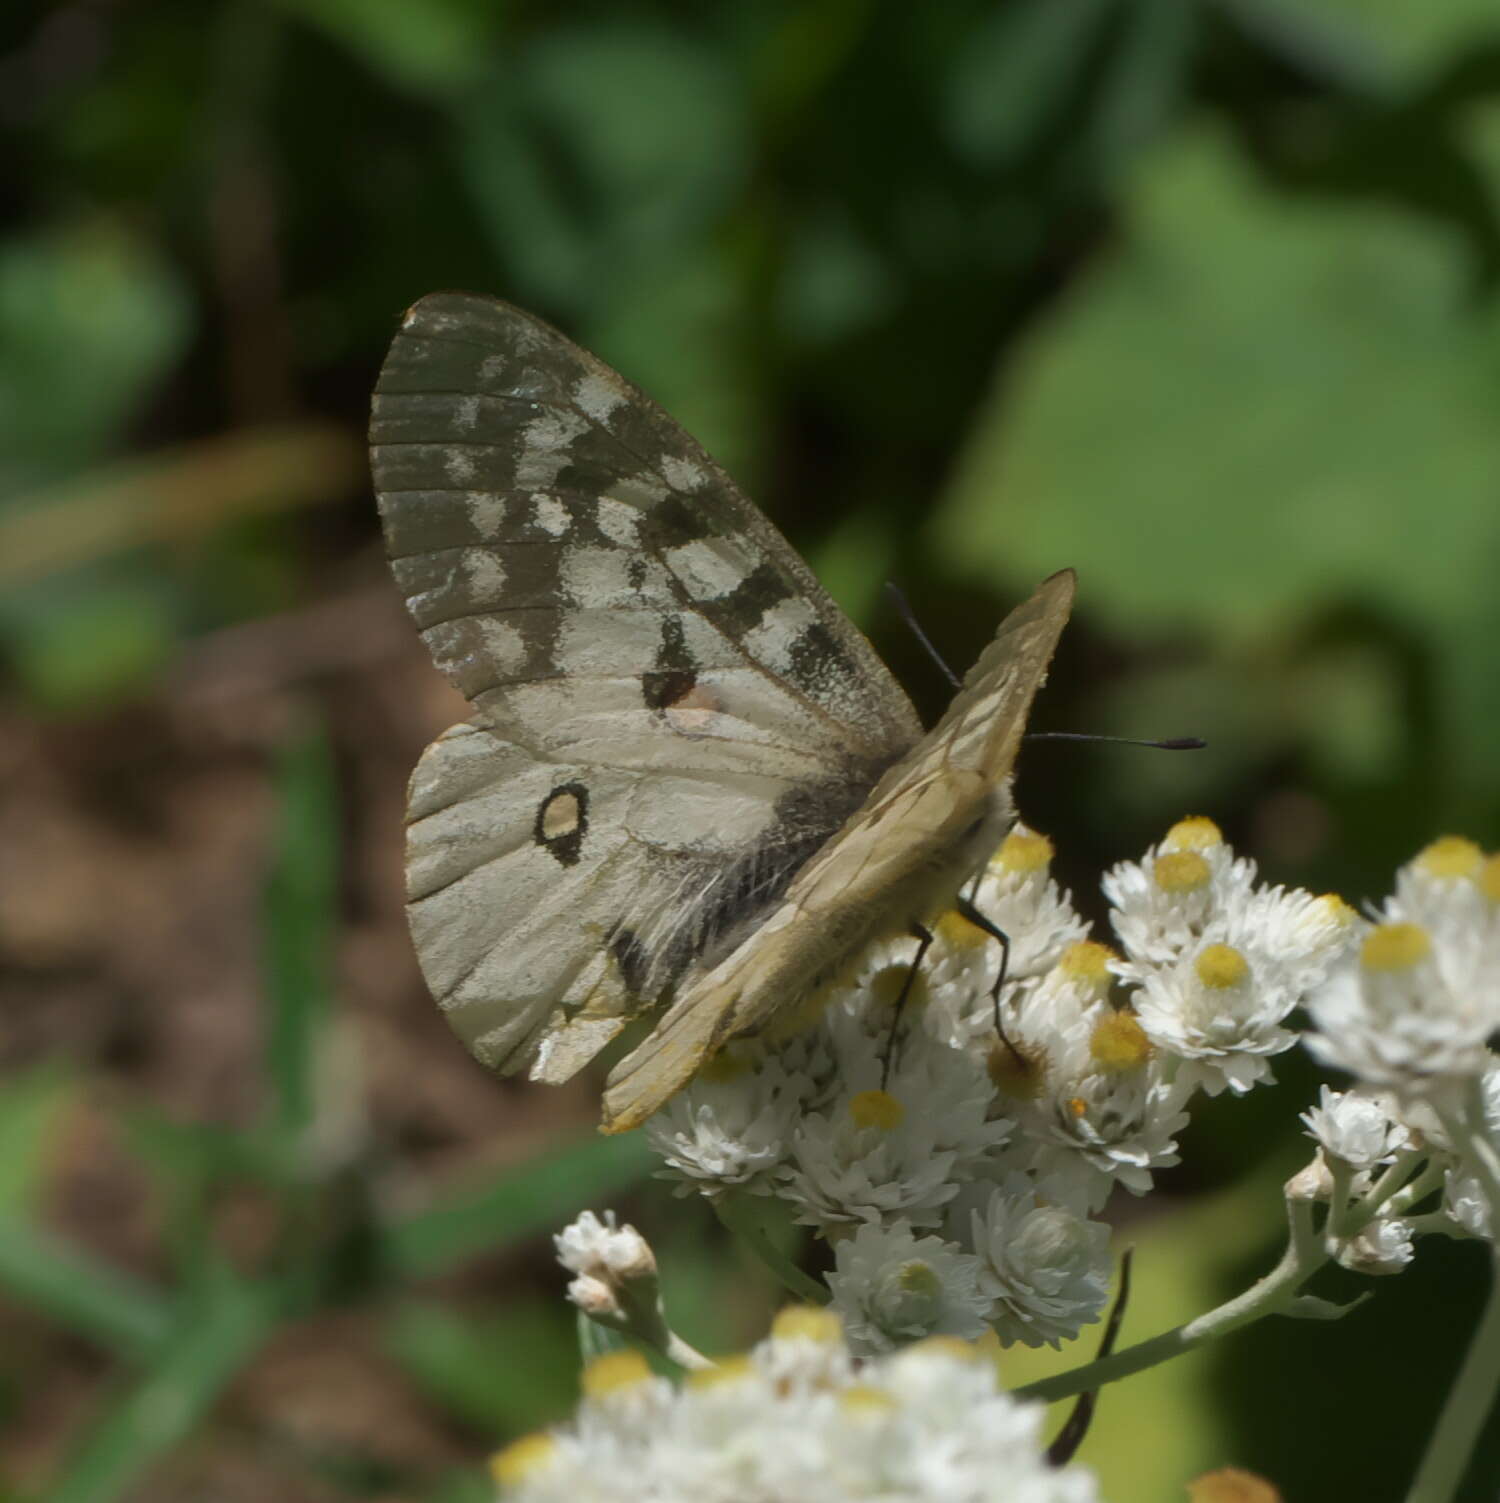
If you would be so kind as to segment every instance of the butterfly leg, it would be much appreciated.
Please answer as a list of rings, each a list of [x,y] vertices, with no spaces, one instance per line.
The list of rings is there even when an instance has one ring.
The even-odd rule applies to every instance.
[[[995,924],[976,907],[970,894],[960,891],[955,900],[955,909],[965,920],[994,940],[1000,946],[1001,958],[997,979],[992,990],[994,1025],[997,1036],[1020,1065],[1025,1066],[1025,1061],[1003,1027],[1001,1008],[1001,995],[1008,976],[1011,942],[1009,935]]]
[[[918,941],[918,949],[896,1000],[882,1065],[881,1089],[885,1089],[888,1083],[893,1060],[896,1038],[901,1016],[923,960],[934,939],[933,933],[921,924],[913,921],[910,932]]]

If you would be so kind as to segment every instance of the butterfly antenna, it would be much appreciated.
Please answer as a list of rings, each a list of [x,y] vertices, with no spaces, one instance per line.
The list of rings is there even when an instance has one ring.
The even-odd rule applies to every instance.
[[[1067,741],[1109,743],[1172,751],[1200,750],[1206,748],[1207,741],[1199,737],[1184,737],[1157,739],[1148,739],[1089,733],[1057,732],[1027,732],[1023,738],[1027,741]]]
[[[954,689],[961,688],[961,681],[941,656],[919,623],[905,594],[894,581],[886,581],[885,589],[908,628]]]

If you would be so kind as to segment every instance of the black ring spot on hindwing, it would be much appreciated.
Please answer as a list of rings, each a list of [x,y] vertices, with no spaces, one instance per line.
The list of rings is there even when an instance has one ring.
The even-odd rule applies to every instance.
[[[538,805],[533,832],[535,843],[546,850],[565,867],[578,862],[583,839],[588,830],[588,790],[581,782],[568,782],[553,789]]]

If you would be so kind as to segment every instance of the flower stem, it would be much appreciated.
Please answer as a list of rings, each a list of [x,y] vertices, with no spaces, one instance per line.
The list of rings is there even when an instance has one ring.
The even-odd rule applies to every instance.
[[[1014,1397],[1038,1399],[1049,1402],[1077,1394],[1148,1368],[1189,1351],[1209,1340],[1288,1308],[1301,1285],[1324,1259],[1319,1255],[1308,1261],[1294,1239],[1275,1268],[1244,1292],[1202,1316],[1113,1355],[1015,1390]]]
[[[1462,1481],[1476,1441],[1500,1385],[1500,1258],[1492,1263],[1490,1291],[1481,1320],[1472,1337],[1462,1367],[1450,1391],[1414,1481],[1406,1497],[1406,1503],[1449,1503]]]

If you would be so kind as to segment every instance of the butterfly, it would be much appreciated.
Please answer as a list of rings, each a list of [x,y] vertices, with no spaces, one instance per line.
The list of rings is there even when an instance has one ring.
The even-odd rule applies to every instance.
[[[907,927],[948,902],[1016,820],[1009,785],[1022,731],[1073,600],[1072,572],[1056,573],[1006,619],[936,726],[926,734],[900,686],[787,542],[698,444],[643,392],[539,319],[494,298],[450,291],[424,297],[405,316],[377,380],[370,430],[372,469],[392,572],[433,660],[474,711],[426,749],[409,783],[406,912],[428,987],[468,1047],[485,1066],[555,1083],[571,1077],[637,1016],[655,1016],[652,1032],[608,1074],[601,1127],[615,1132],[645,1121],[729,1039],[757,1032],[845,965],[874,938]]]

